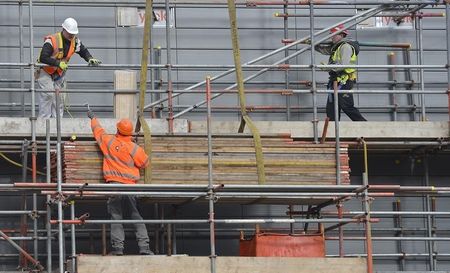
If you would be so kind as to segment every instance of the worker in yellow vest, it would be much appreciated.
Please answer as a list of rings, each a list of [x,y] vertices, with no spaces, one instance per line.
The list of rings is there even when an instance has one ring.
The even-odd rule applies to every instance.
[[[331,37],[331,43],[322,43],[315,46],[315,49],[321,53],[330,56],[329,59],[328,64],[344,65],[357,65],[357,56],[359,52],[359,46],[358,42],[347,38],[348,32],[342,24],[331,29],[330,34],[335,33],[342,30],[343,31]],[[356,82],[356,68],[334,68],[327,71],[329,74],[329,79],[327,87],[329,90],[333,90],[333,82],[337,80],[338,90],[351,90]],[[338,99],[339,115],[338,120],[340,120],[340,114],[341,110],[353,121],[366,121],[359,111],[354,105],[353,95],[350,93],[344,93],[338,92]],[[334,112],[334,97],[332,93],[328,95],[326,109],[327,117],[329,117],[331,121],[335,121]]]
[[[88,49],[84,46],[76,35],[78,34],[78,25],[75,19],[71,18],[66,18],[62,25],[62,31],[57,33],[46,36],[37,62],[49,65],[39,69],[36,74],[37,82],[40,88],[49,92],[39,92],[39,117],[44,118],[56,117],[56,101],[55,90],[63,91],[66,87],[66,83],[65,74],[67,70],[69,61],[74,53],[78,54],[92,66],[98,66],[101,62],[100,60],[93,58]],[[62,118],[64,109],[64,103],[63,96],[61,96],[60,113]]]

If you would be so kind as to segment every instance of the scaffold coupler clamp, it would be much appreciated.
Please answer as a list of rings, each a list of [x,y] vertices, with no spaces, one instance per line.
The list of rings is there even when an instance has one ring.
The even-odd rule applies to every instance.
[[[216,192],[212,189],[209,189],[207,195],[204,197],[208,200],[212,200],[214,203],[218,202],[219,198],[215,193]]]
[[[88,213],[86,213],[82,215],[75,219],[78,220],[81,222],[78,224],[83,225],[84,225],[86,220],[90,217],[90,214]]]
[[[359,148],[363,145],[364,141],[364,137],[358,137],[356,140],[358,144],[357,143],[358,147]]]
[[[35,269],[32,269],[27,272],[34,273],[40,272],[44,271],[44,267],[41,265],[39,261],[35,261],[37,262],[34,264]]]
[[[213,200],[214,203],[218,202],[219,198],[215,193],[220,190],[223,189],[224,185],[225,184],[216,184],[218,185],[213,185],[212,187],[208,189],[208,193],[206,197],[206,199],[211,200]]]
[[[79,192],[79,196],[82,197],[83,197],[83,193],[84,189],[88,186],[88,183],[85,183],[76,190]]]
[[[63,206],[67,206],[67,203],[70,202],[70,197],[67,196],[60,192],[58,192],[51,196],[51,197],[47,203],[47,205],[51,206],[52,205],[57,204],[60,200],[63,204]]]
[[[246,7],[256,7],[257,5],[258,4],[254,1],[247,1],[246,3]]]
[[[30,218],[34,220],[38,219],[39,217],[38,211],[37,210],[33,210],[29,215]]]

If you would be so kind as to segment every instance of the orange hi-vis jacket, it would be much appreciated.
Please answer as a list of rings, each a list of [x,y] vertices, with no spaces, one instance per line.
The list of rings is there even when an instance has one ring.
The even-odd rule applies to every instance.
[[[103,163],[103,174],[106,182],[117,182],[125,184],[135,184],[140,178],[140,174],[139,170],[147,167],[149,163],[149,158],[141,147],[132,141],[132,137],[118,134],[114,135],[107,135],[97,119],[93,118],[91,121],[91,128],[95,138],[104,156]]]
[[[70,59],[75,52],[75,38],[71,39],[70,47],[66,57],[64,57],[63,38],[61,32],[59,32],[45,37],[44,40],[50,39],[53,47],[53,52],[51,58],[53,58],[62,61],[69,62]],[[60,77],[64,72],[64,71],[58,67],[50,66],[47,66],[43,67],[44,72],[45,71],[50,75],[52,75],[57,72]]]

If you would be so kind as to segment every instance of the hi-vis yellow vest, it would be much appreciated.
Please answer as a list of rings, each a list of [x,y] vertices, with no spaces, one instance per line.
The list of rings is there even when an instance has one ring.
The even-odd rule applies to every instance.
[[[338,73],[337,81],[342,84],[346,84],[347,80],[351,80],[355,81],[356,79],[356,69],[354,68],[345,68],[343,71]],[[331,63],[335,64],[340,63],[342,63],[341,56],[341,49],[345,42],[340,45],[337,48],[331,55],[330,58]],[[356,65],[357,63],[357,56],[355,50],[355,49],[352,45],[352,55],[350,60],[350,64],[352,65]]]

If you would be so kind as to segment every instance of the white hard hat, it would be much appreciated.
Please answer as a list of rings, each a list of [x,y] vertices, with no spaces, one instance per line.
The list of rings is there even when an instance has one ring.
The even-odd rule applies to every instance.
[[[76,20],[72,18],[66,18],[62,24],[63,29],[65,29],[68,33],[76,35],[77,33],[78,35],[78,25]]]

